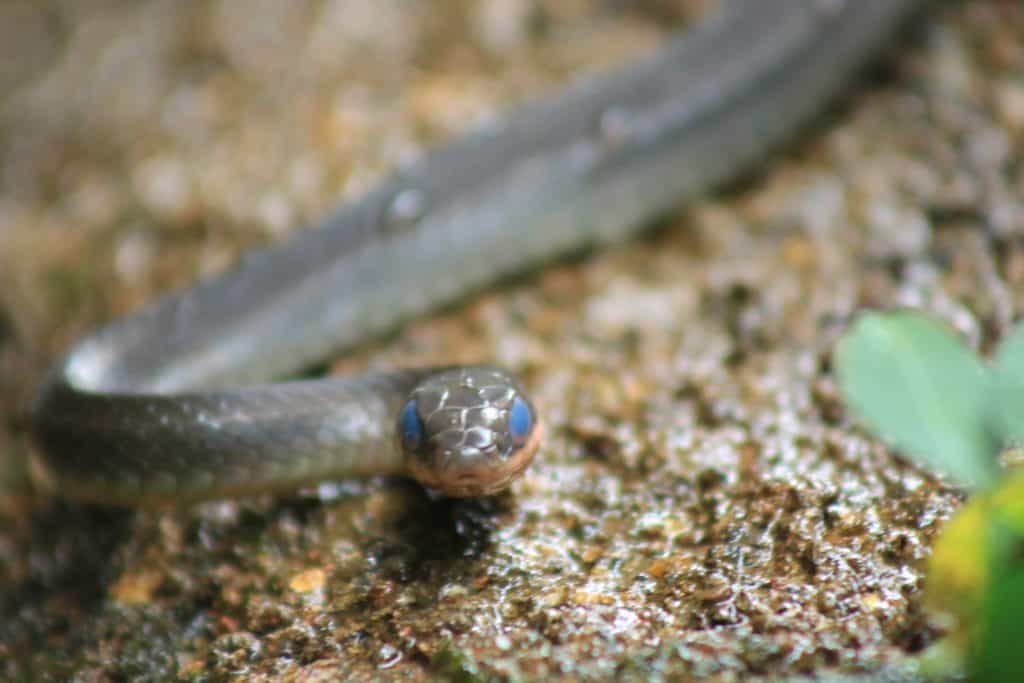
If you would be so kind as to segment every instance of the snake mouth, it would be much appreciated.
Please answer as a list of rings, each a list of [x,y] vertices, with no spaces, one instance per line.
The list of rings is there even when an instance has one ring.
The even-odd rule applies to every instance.
[[[452,464],[440,471],[423,465],[413,466],[413,473],[416,479],[425,486],[438,491],[446,496],[460,498],[493,495],[505,489],[524,472],[533,460],[543,437],[543,425],[538,421],[526,443],[510,452],[506,458],[489,458],[464,465]]]

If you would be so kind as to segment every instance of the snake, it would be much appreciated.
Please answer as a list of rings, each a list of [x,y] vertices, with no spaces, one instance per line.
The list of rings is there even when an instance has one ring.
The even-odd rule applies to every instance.
[[[32,408],[33,430],[43,471],[61,496],[104,504],[138,506],[289,491],[323,481],[388,474],[410,476],[442,496],[469,497],[493,495],[509,486],[530,465],[543,439],[543,420],[521,383],[505,369],[487,365],[378,369],[356,374],[297,379],[304,371],[419,316],[546,262],[628,239],[650,223],[755,167],[824,111],[924,2],[917,0],[722,0],[704,19],[666,40],[653,54],[621,70],[581,80],[442,144],[287,240],[246,253],[227,271],[156,300],[84,337],[70,348],[45,377]]]

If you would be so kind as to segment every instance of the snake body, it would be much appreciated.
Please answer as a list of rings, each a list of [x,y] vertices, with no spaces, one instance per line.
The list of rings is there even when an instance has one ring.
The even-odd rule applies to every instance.
[[[617,74],[585,81],[433,151],[291,240],[248,254],[231,271],[171,295],[82,339],[52,370],[35,403],[35,429],[43,460],[62,494],[120,505],[198,499],[294,488],[314,481],[391,472],[408,474],[449,495],[481,495],[499,490],[524,470],[536,450],[543,428],[534,407],[512,376],[493,367],[407,369],[312,380],[273,382],[501,278],[584,248],[621,241],[653,219],[750,168],[822,110],[920,2],[913,0],[726,0],[706,21],[666,44],[653,58]]]

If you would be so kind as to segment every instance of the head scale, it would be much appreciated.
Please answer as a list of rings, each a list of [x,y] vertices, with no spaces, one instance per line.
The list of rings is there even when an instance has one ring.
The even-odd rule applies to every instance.
[[[533,407],[516,382],[501,370],[486,365],[441,371],[428,377],[415,388],[400,412],[398,420],[398,435],[411,472],[424,485],[454,498],[493,494],[507,487],[532,461],[543,431]]]

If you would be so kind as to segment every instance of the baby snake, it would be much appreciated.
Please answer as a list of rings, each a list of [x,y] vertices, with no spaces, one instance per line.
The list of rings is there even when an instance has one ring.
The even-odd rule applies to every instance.
[[[233,270],[162,299],[83,338],[53,369],[36,399],[34,427],[45,465],[64,495],[118,505],[184,501],[293,488],[321,480],[382,473],[404,473],[449,496],[492,494],[509,484],[530,463],[541,439],[542,423],[532,403],[509,373],[489,366],[410,369],[310,380],[270,383],[492,282],[568,253],[625,239],[644,224],[750,168],[822,110],[920,2],[916,0],[724,0],[706,21],[667,43],[654,57],[622,72],[576,85],[433,151],[419,162],[396,172],[358,200],[338,207],[318,228],[245,256]]]

